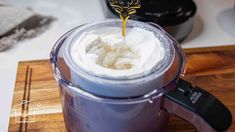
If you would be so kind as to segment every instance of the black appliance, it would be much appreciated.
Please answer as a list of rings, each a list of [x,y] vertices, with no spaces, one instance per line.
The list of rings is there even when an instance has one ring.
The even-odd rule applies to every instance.
[[[193,26],[193,16],[195,15],[196,11],[196,6],[193,0],[142,0],[141,3],[141,8],[137,10],[137,13],[130,16],[132,17],[129,18],[136,20],[147,22],[153,22],[158,24],[164,28],[167,32],[180,42],[184,40],[188,35],[191,31]],[[108,9],[112,11],[111,12],[117,16],[116,12],[113,10],[109,4],[109,0],[106,0],[106,4],[108,5]]]

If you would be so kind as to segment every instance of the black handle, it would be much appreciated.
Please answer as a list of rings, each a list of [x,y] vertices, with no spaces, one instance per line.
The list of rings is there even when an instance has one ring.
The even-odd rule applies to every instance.
[[[174,90],[170,91],[165,95],[165,99],[164,106],[166,110],[189,121],[193,124],[194,124],[198,131],[225,131],[230,127],[232,120],[232,116],[230,112],[223,103],[222,103],[214,96],[208,92],[198,87],[194,87],[188,82],[181,79],[177,82],[177,86]]]

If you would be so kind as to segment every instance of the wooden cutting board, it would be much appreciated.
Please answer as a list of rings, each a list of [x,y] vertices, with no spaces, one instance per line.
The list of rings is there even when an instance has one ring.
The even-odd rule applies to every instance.
[[[28,131],[53,132],[62,132],[66,131],[65,128],[61,107],[58,87],[53,77],[50,65],[49,60],[38,60],[36,61],[31,61],[19,62],[13,100],[9,126],[9,131],[12,132],[17,131],[24,132]],[[183,78],[207,90],[221,100],[229,109],[232,113],[233,117],[233,121],[232,125],[228,131],[233,132],[235,131],[235,58],[235,46],[225,46],[223,47],[215,47],[207,48],[189,49],[185,50],[187,58],[187,70],[186,74]],[[181,119],[172,115],[170,118],[169,124],[167,131],[171,132],[178,131],[183,131],[187,132],[196,131],[192,125]]]

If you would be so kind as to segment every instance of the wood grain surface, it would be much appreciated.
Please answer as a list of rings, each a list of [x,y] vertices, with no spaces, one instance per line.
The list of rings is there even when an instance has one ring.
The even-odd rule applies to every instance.
[[[9,130],[11,132],[19,131],[20,132],[32,131],[45,132],[66,132],[64,124],[63,116],[61,108],[59,93],[58,87],[53,77],[50,65],[49,60],[40,60],[38,61],[33,61],[19,62],[14,94],[10,119]],[[234,117],[232,125],[228,131],[233,132],[235,131],[235,120],[234,122],[235,114],[235,46],[223,46],[225,47],[190,49],[185,50],[187,59],[186,69],[186,73],[183,78],[193,83],[193,84],[205,89],[221,100],[229,109]],[[192,132],[197,130],[189,123],[179,118],[172,115],[170,118],[169,124],[167,130],[169,132],[179,132],[177,131]]]

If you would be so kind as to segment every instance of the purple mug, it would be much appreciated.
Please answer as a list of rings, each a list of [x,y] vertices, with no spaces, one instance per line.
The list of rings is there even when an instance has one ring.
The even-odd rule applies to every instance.
[[[91,132],[159,132],[165,131],[168,123],[169,115],[174,114],[192,123],[198,131],[203,131],[207,132],[214,131],[226,131],[232,123],[232,117],[230,112],[219,100],[209,93],[197,87],[193,87],[190,83],[179,78],[184,73],[185,65],[185,59],[184,54],[179,44],[161,28],[157,25],[152,23],[147,23],[131,20],[127,24],[127,28],[139,27],[147,30],[153,32],[163,45],[167,53],[161,66],[146,75],[122,79],[106,78],[94,75],[83,70],[73,62],[70,53],[70,49],[73,44],[73,39],[81,36],[82,33],[108,26],[121,27],[121,21],[114,19],[96,22],[83,25],[73,29],[65,34],[57,41],[50,54],[50,59],[54,76],[58,83],[60,92],[65,124],[68,131]]]

